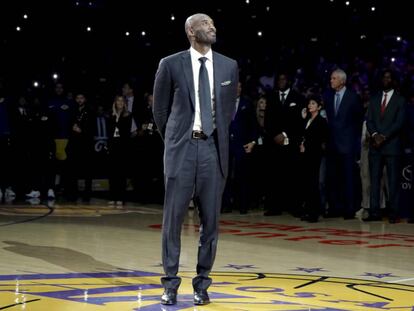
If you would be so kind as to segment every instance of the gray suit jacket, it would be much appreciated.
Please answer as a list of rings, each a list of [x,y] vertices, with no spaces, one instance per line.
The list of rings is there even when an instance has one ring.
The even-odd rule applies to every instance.
[[[161,60],[155,78],[153,94],[154,98],[153,107],[154,119],[164,141],[165,146],[164,155],[164,172],[167,177],[174,177],[180,169],[190,141],[195,115],[195,95],[190,51],[186,50],[169,56]],[[227,177],[228,161],[229,127],[236,102],[238,79],[238,66],[236,61],[213,51],[215,106],[215,122],[218,140],[218,149],[220,166],[223,176]]]
[[[386,142],[379,148],[370,147],[370,152],[379,152],[385,155],[398,155],[402,153],[402,146],[401,135],[405,120],[405,99],[395,91],[394,92],[385,110],[383,118],[381,116],[380,109],[382,97],[382,92],[381,92],[372,98],[369,103],[367,117],[367,130],[371,135],[376,132],[386,136]]]

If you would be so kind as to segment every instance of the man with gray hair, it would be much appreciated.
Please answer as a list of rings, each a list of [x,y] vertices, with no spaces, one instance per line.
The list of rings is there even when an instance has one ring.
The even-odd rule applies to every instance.
[[[364,111],[360,96],[346,86],[346,73],[341,69],[335,69],[331,75],[330,82],[332,90],[327,94],[324,100],[329,130],[329,138],[327,146],[327,194],[329,207],[326,216],[330,217],[342,216],[346,219],[353,219],[356,211],[360,208],[357,198],[357,193],[355,183],[359,175],[357,162],[360,156],[360,143]]]

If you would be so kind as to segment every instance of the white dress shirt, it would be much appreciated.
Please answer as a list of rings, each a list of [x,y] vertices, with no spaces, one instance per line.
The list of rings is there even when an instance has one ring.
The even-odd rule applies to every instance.
[[[385,93],[387,94],[386,106],[385,104],[386,108],[387,107],[390,100],[394,92],[394,89],[389,90],[388,92],[384,92],[383,93],[381,101],[381,106],[384,100],[384,97]]]
[[[193,130],[201,131],[202,129],[200,109],[199,90],[199,72],[201,64],[199,60],[200,57],[206,57],[207,59],[205,63],[206,68],[208,73],[212,103],[211,104],[212,106],[213,124],[215,128],[215,123],[214,86],[214,81],[213,76],[214,78],[213,63],[212,52],[211,48],[205,55],[203,55],[197,51],[192,47],[190,49],[191,60],[193,73],[195,97],[195,117],[193,126]]]

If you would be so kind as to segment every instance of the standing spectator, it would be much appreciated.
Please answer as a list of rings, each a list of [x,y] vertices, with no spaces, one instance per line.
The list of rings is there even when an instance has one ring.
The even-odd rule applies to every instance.
[[[258,138],[258,127],[255,115],[255,111],[252,102],[246,97],[241,95],[242,91],[242,86],[240,82],[238,83],[236,106],[230,126],[229,159],[229,170],[223,197],[222,212],[231,212],[233,205],[237,206],[241,214],[246,214],[250,205],[253,193],[252,192],[251,182],[252,152]]]
[[[361,132],[363,117],[363,107],[359,96],[353,91],[346,87],[346,73],[341,69],[335,69],[331,75],[330,82],[332,90],[327,93],[324,100],[327,117],[329,132],[329,138],[327,146],[327,187],[328,203],[329,207],[327,212],[326,217],[333,217],[342,216],[346,219],[353,219],[360,205],[357,201],[357,195],[355,187],[355,183],[359,178],[358,167],[357,162],[360,156],[360,148]]]
[[[104,169],[108,167],[107,161],[108,159],[108,120],[109,118],[102,105],[98,104],[96,108],[96,114],[94,119],[92,123],[94,124],[93,128],[94,140],[93,164],[92,164],[94,176],[101,177],[107,177],[107,171]]]
[[[72,123],[74,115],[74,102],[67,97],[62,83],[58,82],[55,86],[53,95],[48,102],[48,114],[50,119],[51,131],[55,144],[56,149],[55,152],[55,172],[60,178],[59,187],[65,187],[65,179],[68,173],[66,148],[72,131]],[[49,195],[54,197],[54,192]]]
[[[161,136],[157,134],[157,127],[155,123],[152,111],[153,105],[153,94],[146,94],[144,103],[145,105],[145,117],[142,128],[143,130],[142,141],[144,149],[142,153],[142,163],[139,163],[141,168],[139,176],[142,181],[140,184],[141,202],[148,202],[160,199],[160,196],[163,197],[163,190],[164,186],[163,179],[163,151],[164,147]]]
[[[279,215],[284,210],[289,211],[293,216],[298,216],[301,208],[299,199],[297,195],[298,185],[298,176],[299,168],[298,166],[300,153],[299,148],[303,135],[304,123],[303,109],[306,109],[303,96],[291,88],[291,81],[287,73],[281,71],[277,76],[277,89],[268,97],[265,122],[265,127],[267,132],[270,137],[268,141],[270,151],[268,168],[271,175],[268,184],[265,202],[265,216]]]
[[[414,172],[413,174],[414,166],[414,92],[411,90],[407,107],[407,121],[405,130],[406,140],[406,150],[410,166],[411,164],[411,189],[410,194],[408,199],[409,213],[409,218],[408,223],[414,223]]]
[[[108,204],[114,204],[121,205],[125,202],[126,181],[128,168],[128,164],[125,159],[130,141],[130,132],[132,121],[132,115],[128,112],[125,99],[121,96],[116,96],[112,108],[112,114],[108,122],[108,129],[109,137],[108,147],[109,157],[109,166],[110,172],[109,177],[110,197],[111,201]]]
[[[268,149],[269,144],[268,143],[269,137],[266,131],[264,124],[265,115],[266,115],[267,100],[265,96],[260,96],[256,103],[256,121],[258,125],[258,134],[257,143],[254,148],[253,153],[252,178],[254,182],[253,187],[254,199],[253,203],[258,207],[264,202],[264,198],[266,194],[267,190],[267,182],[265,182],[274,176],[268,176],[269,174],[268,164],[269,162],[268,158],[270,153]]]
[[[85,186],[82,199],[86,202],[90,200],[92,185],[92,172],[91,167],[92,163],[93,143],[93,135],[92,112],[86,97],[84,93],[78,92],[75,96],[75,100],[76,106],[74,110],[74,118],[72,121],[72,129],[70,134],[67,148],[68,160],[68,184],[67,194],[69,199],[73,201],[77,199],[78,193],[78,180],[83,177],[85,181]]]
[[[16,163],[19,168],[14,170],[13,173],[16,179],[15,186],[16,192],[18,197],[28,193],[31,187],[29,179],[31,144],[31,119],[29,111],[28,95],[20,95],[11,110],[12,137],[13,162]],[[40,197],[40,193],[36,193],[36,197]]]
[[[380,188],[383,169],[385,164],[387,171],[389,194],[389,200],[391,213],[389,216],[389,222],[392,223],[398,222],[399,213],[398,209],[399,201],[400,177],[400,164],[402,153],[402,131],[405,123],[406,113],[406,101],[395,89],[397,81],[393,71],[387,69],[382,72],[382,92],[372,97],[368,108],[367,129],[372,141],[369,151],[369,156],[370,178],[371,183],[369,216],[363,220],[368,221],[382,220],[379,213],[380,207]]]
[[[16,194],[12,189],[12,157],[11,136],[10,101],[6,96],[4,86],[0,80],[0,164],[1,168],[0,181],[0,202],[4,198],[7,200],[11,200],[15,198]]]
[[[50,122],[46,109],[42,105],[39,98],[35,96],[29,103],[28,110],[30,119],[27,138],[28,142],[29,161],[28,170],[31,192],[25,195],[34,201],[41,196],[49,199],[53,199],[54,188],[55,178],[53,166],[53,156],[55,149],[55,145],[50,132]]]
[[[320,214],[321,214],[321,200],[319,186],[319,177],[321,162],[321,160],[325,151],[328,131],[326,119],[322,117],[319,113],[322,107],[322,99],[316,95],[309,98],[307,107],[308,113],[303,139],[300,147],[300,151],[302,155],[303,164],[302,169],[304,177],[303,180],[304,208],[301,219],[310,222],[317,222]]]

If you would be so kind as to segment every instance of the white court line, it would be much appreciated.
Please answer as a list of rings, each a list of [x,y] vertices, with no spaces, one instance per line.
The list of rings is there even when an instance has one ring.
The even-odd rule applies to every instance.
[[[387,283],[396,283],[410,281],[414,280],[414,278],[409,278],[407,279],[403,279],[390,281]]]

